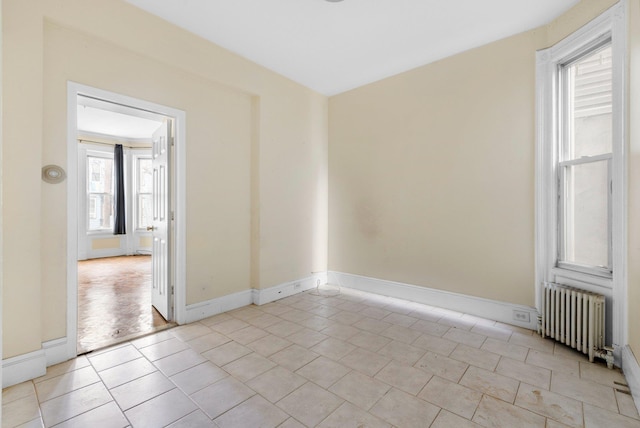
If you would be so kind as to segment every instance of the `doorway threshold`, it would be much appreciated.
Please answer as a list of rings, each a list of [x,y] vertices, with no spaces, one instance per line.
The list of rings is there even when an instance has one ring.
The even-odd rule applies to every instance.
[[[91,349],[83,349],[78,346],[77,352],[77,356],[85,355],[101,351],[108,348],[127,342],[138,339],[157,333],[161,331],[170,329],[179,325],[174,322],[169,322],[163,325],[155,327],[151,330],[148,330],[144,332],[116,338],[110,341],[106,341],[97,345]]]

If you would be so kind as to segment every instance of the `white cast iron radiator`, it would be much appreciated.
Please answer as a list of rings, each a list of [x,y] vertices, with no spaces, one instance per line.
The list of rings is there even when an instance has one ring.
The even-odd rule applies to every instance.
[[[579,351],[588,354],[590,362],[594,362],[594,357],[605,359],[609,368],[613,368],[613,359],[612,348],[605,346],[605,296],[554,283],[544,282],[542,313],[540,317],[540,332],[543,337],[550,337]]]

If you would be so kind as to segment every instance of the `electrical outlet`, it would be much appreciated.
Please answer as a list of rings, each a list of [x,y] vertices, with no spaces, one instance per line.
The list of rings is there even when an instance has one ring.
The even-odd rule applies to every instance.
[[[526,323],[530,322],[530,313],[525,311],[513,310],[513,320]]]

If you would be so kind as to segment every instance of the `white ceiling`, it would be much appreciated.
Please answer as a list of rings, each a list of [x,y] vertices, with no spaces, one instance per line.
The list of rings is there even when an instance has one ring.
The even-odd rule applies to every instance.
[[[487,43],[546,24],[579,2],[579,0],[345,0],[337,3],[324,0],[126,0],[128,2],[325,95],[334,95]]]
[[[77,117],[77,127],[80,135],[104,137],[112,137],[132,141],[150,141],[153,133],[163,124],[162,117],[156,114],[88,97],[78,96]]]

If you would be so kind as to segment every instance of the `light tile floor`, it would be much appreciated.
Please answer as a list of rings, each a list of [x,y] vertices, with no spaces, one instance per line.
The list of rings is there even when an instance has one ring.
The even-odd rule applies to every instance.
[[[552,341],[545,340],[527,330],[429,306],[343,289],[340,295],[329,297],[307,292],[259,307],[250,306],[121,344],[50,368],[45,376],[3,390],[2,427],[16,427],[244,427],[477,427],[640,427],[640,418],[620,370],[609,370],[601,364],[591,364],[582,355]]]

